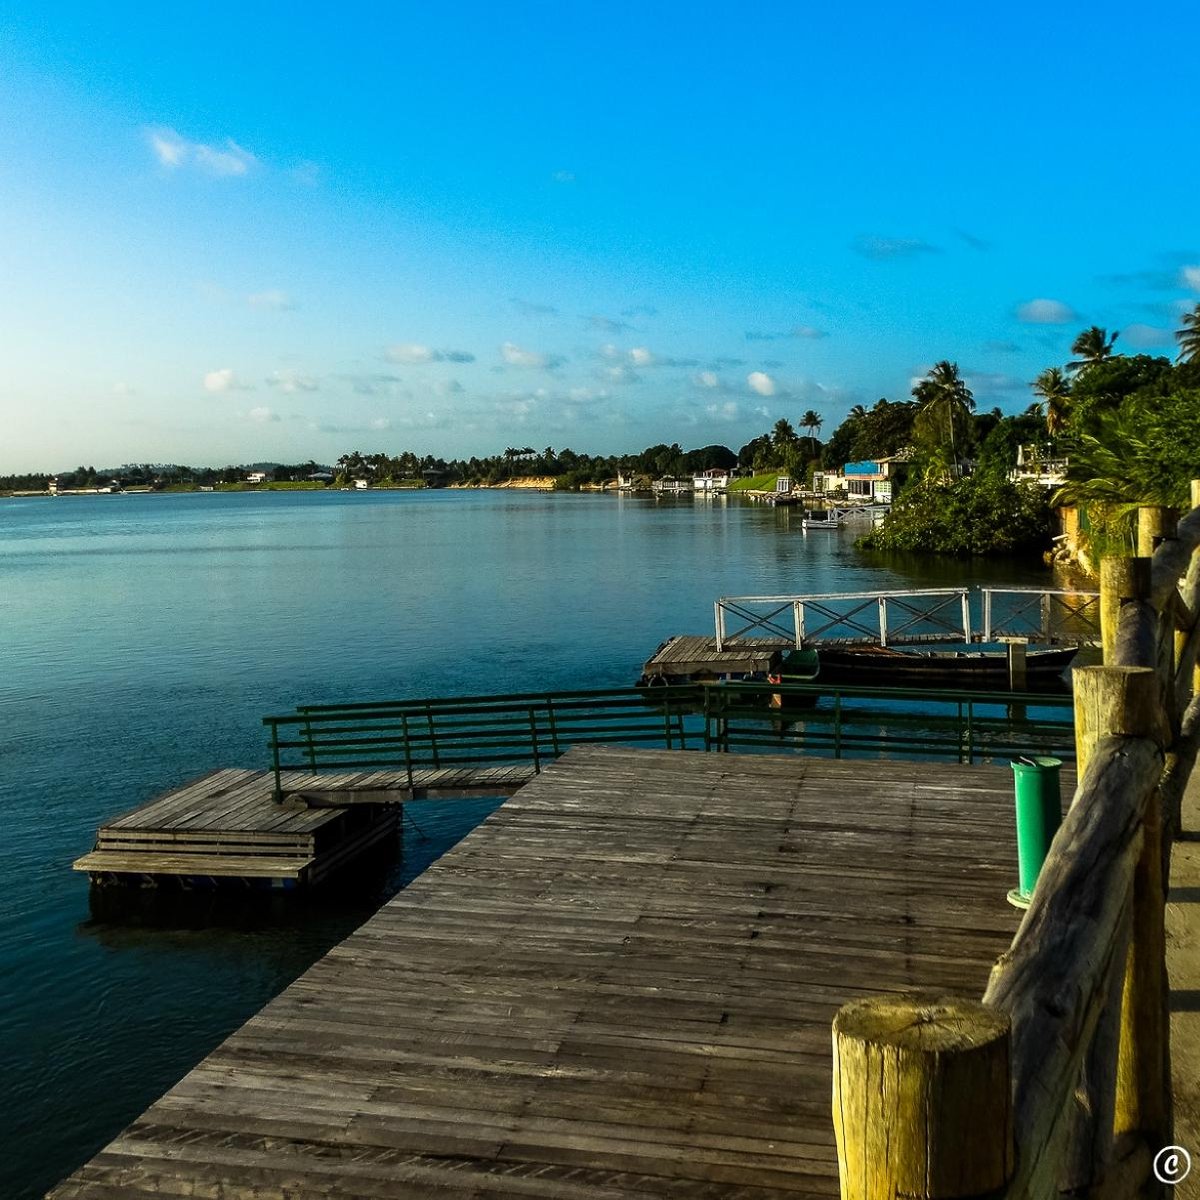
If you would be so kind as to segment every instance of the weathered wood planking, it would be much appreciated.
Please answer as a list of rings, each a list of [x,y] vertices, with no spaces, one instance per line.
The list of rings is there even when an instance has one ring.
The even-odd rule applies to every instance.
[[[1003,768],[577,748],[547,770],[237,1032],[53,1194],[57,1199],[160,1195],[402,1197],[533,1197],[596,1200],[636,1196],[782,1198],[835,1196],[838,1188],[830,1111],[830,1022],[843,1001],[870,993],[920,987],[977,997],[1019,920],[1004,898],[1016,877],[1010,772]]]
[[[395,805],[415,796],[491,796],[511,793],[534,776],[529,767],[478,768],[414,770],[411,787],[405,771],[318,773],[285,772],[282,780],[286,795],[282,804],[274,800],[274,776],[269,772],[240,769],[219,770],[192,781],[110,821],[100,828],[94,849],[72,865],[97,880],[178,878],[241,879],[300,884],[314,883],[354,856],[394,833],[398,827]],[[368,810],[348,816],[351,808]]]
[[[776,668],[782,655],[796,648],[794,641],[786,638],[771,638],[727,639],[722,650],[718,650],[715,637],[680,635],[666,641],[643,666],[643,676],[648,677],[719,677],[724,675],[765,674]]]

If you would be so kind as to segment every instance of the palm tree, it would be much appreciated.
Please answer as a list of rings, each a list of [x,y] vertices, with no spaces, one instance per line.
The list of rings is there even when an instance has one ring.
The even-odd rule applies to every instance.
[[[1044,408],[1047,431],[1051,437],[1057,436],[1065,428],[1070,408],[1070,380],[1060,368],[1052,367],[1041,372],[1031,385],[1034,393],[1041,397]]]
[[[964,424],[975,407],[973,394],[962,378],[957,364],[942,360],[934,365],[926,377],[915,385],[912,392],[920,407],[920,415],[927,417],[934,426],[946,425],[951,458],[956,472],[958,465],[956,446],[955,422],[957,417],[960,424]]]
[[[818,431],[823,423],[823,417],[813,410],[807,410],[801,418],[800,423],[808,432],[808,436],[815,441],[815,431]]]
[[[1181,327],[1175,334],[1176,340],[1181,344],[1177,361],[1195,363],[1200,362],[1200,302],[1198,302],[1191,312],[1183,314],[1181,318]]]
[[[773,426],[772,437],[773,444],[778,448],[796,443],[797,437],[795,429],[787,419],[781,417]]]
[[[1115,332],[1109,336],[1107,330],[1097,326],[1092,326],[1082,332],[1072,344],[1071,351],[1078,358],[1068,364],[1068,370],[1077,371],[1100,362],[1112,355],[1113,346],[1119,335]]]
[[[849,411],[847,419],[852,420],[859,420],[867,415],[867,411],[861,403],[857,403]]]

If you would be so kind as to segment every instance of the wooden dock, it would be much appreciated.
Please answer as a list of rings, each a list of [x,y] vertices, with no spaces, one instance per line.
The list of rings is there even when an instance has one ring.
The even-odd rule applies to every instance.
[[[796,648],[794,640],[783,638],[759,637],[744,639],[729,639],[719,650],[716,637],[678,635],[666,640],[643,666],[643,680],[700,682],[730,677],[754,676],[763,677],[777,670],[784,655]]]
[[[234,882],[271,887],[301,887],[320,883],[399,831],[399,804],[409,799],[509,795],[534,776],[532,767],[457,768],[323,773],[283,772],[284,800],[281,804],[274,799],[274,775],[267,770],[221,769],[192,781],[114,819],[100,828],[94,850],[74,862],[74,869],[88,873],[93,883],[177,884],[192,887]]]
[[[842,1002],[871,993],[926,988],[978,997],[994,959],[1008,947],[1020,915],[1004,900],[1016,877],[1011,771],[997,767],[576,747],[537,778],[247,1023],[51,1195],[57,1200],[173,1195],[252,1197],[538,1197],[567,1200],[654,1196],[755,1199],[836,1196],[839,1188],[830,1110],[832,1017]]]

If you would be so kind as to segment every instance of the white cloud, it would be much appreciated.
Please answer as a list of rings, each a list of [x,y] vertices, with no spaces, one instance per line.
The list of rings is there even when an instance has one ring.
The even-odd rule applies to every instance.
[[[739,405],[734,401],[728,401],[722,404],[711,404],[706,407],[706,413],[712,418],[725,421],[733,421],[738,419],[739,413]]]
[[[706,370],[698,373],[694,378],[694,382],[700,387],[710,389],[718,389],[722,386],[720,378],[716,372],[710,370]]]
[[[291,394],[299,392],[313,392],[319,390],[319,383],[314,377],[306,375],[291,369],[273,371],[266,381],[268,385],[277,388],[284,393]]]
[[[1136,348],[1172,347],[1175,343],[1175,337],[1171,330],[1142,323],[1135,323],[1128,326],[1121,331],[1121,337],[1124,342]]]
[[[605,368],[602,376],[615,384],[623,386],[639,382],[640,377],[629,364],[622,363]]]
[[[1196,291],[1200,292],[1200,265],[1189,265],[1183,267],[1180,273],[1180,277],[1184,285]]]
[[[621,350],[614,343],[606,343],[600,347],[597,352],[600,357],[611,361],[621,358],[622,354]]]
[[[374,431],[383,431],[391,428],[391,420],[385,417],[380,417],[370,420],[368,423],[369,428]]]
[[[1021,304],[1016,311],[1017,319],[1023,323],[1056,325],[1069,323],[1077,319],[1076,313],[1070,306],[1058,300],[1043,298],[1037,298]]]
[[[569,184],[576,182],[576,176],[574,172],[569,170],[561,169],[553,172],[552,177],[553,181],[562,184]]]
[[[558,366],[564,361],[561,356],[551,355],[530,350],[519,346],[511,342],[505,342],[501,347],[501,355],[507,365],[522,368],[552,368]]]
[[[654,355],[647,347],[635,347],[629,351],[629,357],[634,366],[643,367],[655,365],[656,360]]]
[[[390,346],[386,352],[386,357],[392,362],[404,364],[417,364],[428,363],[436,360],[437,352],[427,345],[415,343],[403,343]]]
[[[262,424],[264,423],[277,422],[281,420],[280,416],[267,406],[260,406],[252,409],[246,414],[251,421]]]
[[[232,368],[220,368],[206,373],[203,377],[203,386],[205,390],[214,393],[221,393],[243,388],[247,386],[238,380]]]
[[[252,308],[275,311],[283,311],[290,310],[295,307],[286,291],[278,289],[269,289],[261,292],[250,294],[247,298],[247,302]]]
[[[212,145],[187,139],[170,127],[152,127],[145,132],[150,145],[160,165],[170,170],[175,170],[190,164],[216,176],[245,176],[258,162],[256,156],[229,138],[219,145]]]
[[[384,354],[387,359],[398,364],[415,365],[445,361],[459,363],[473,362],[475,358],[473,353],[461,350],[440,350],[424,344],[416,343],[400,343],[388,347]]]
[[[810,325],[797,325],[792,330],[792,336],[797,338],[815,340],[824,339],[827,335],[826,331]]]
[[[747,383],[751,390],[762,396],[772,396],[776,394],[777,389],[775,381],[766,372],[755,371],[748,374]]]

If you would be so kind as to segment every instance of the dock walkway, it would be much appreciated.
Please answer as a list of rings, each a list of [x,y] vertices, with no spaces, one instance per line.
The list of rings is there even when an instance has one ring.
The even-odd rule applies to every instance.
[[[271,886],[299,886],[317,883],[352,863],[363,851],[398,832],[398,805],[409,798],[507,796],[534,777],[532,767],[508,767],[322,772],[284,771],[280,778],[285,800],[276,802],[272,771],[231,768],[211,772],[121,815],[100,827],[95,848],[72,864],[95,882],[139,880],[196,883],[234,880]]]
[[[58,1200],[171,1195],[250,1197],[543,1197],[558,1200],[612,1200],[635,1196],[782,1198],[835,1196],[839,1190],[830,1111],[830,1024],[838,1005],[859,995],[919,987],[979,996],[994,958],[1008,947],[1020,916],[1004,900],[1016,878],[1011,771],[997,767],[589,748],[574,749],[524,787],[476,830],[243,1026],[112,1142],[50,1194]]]

